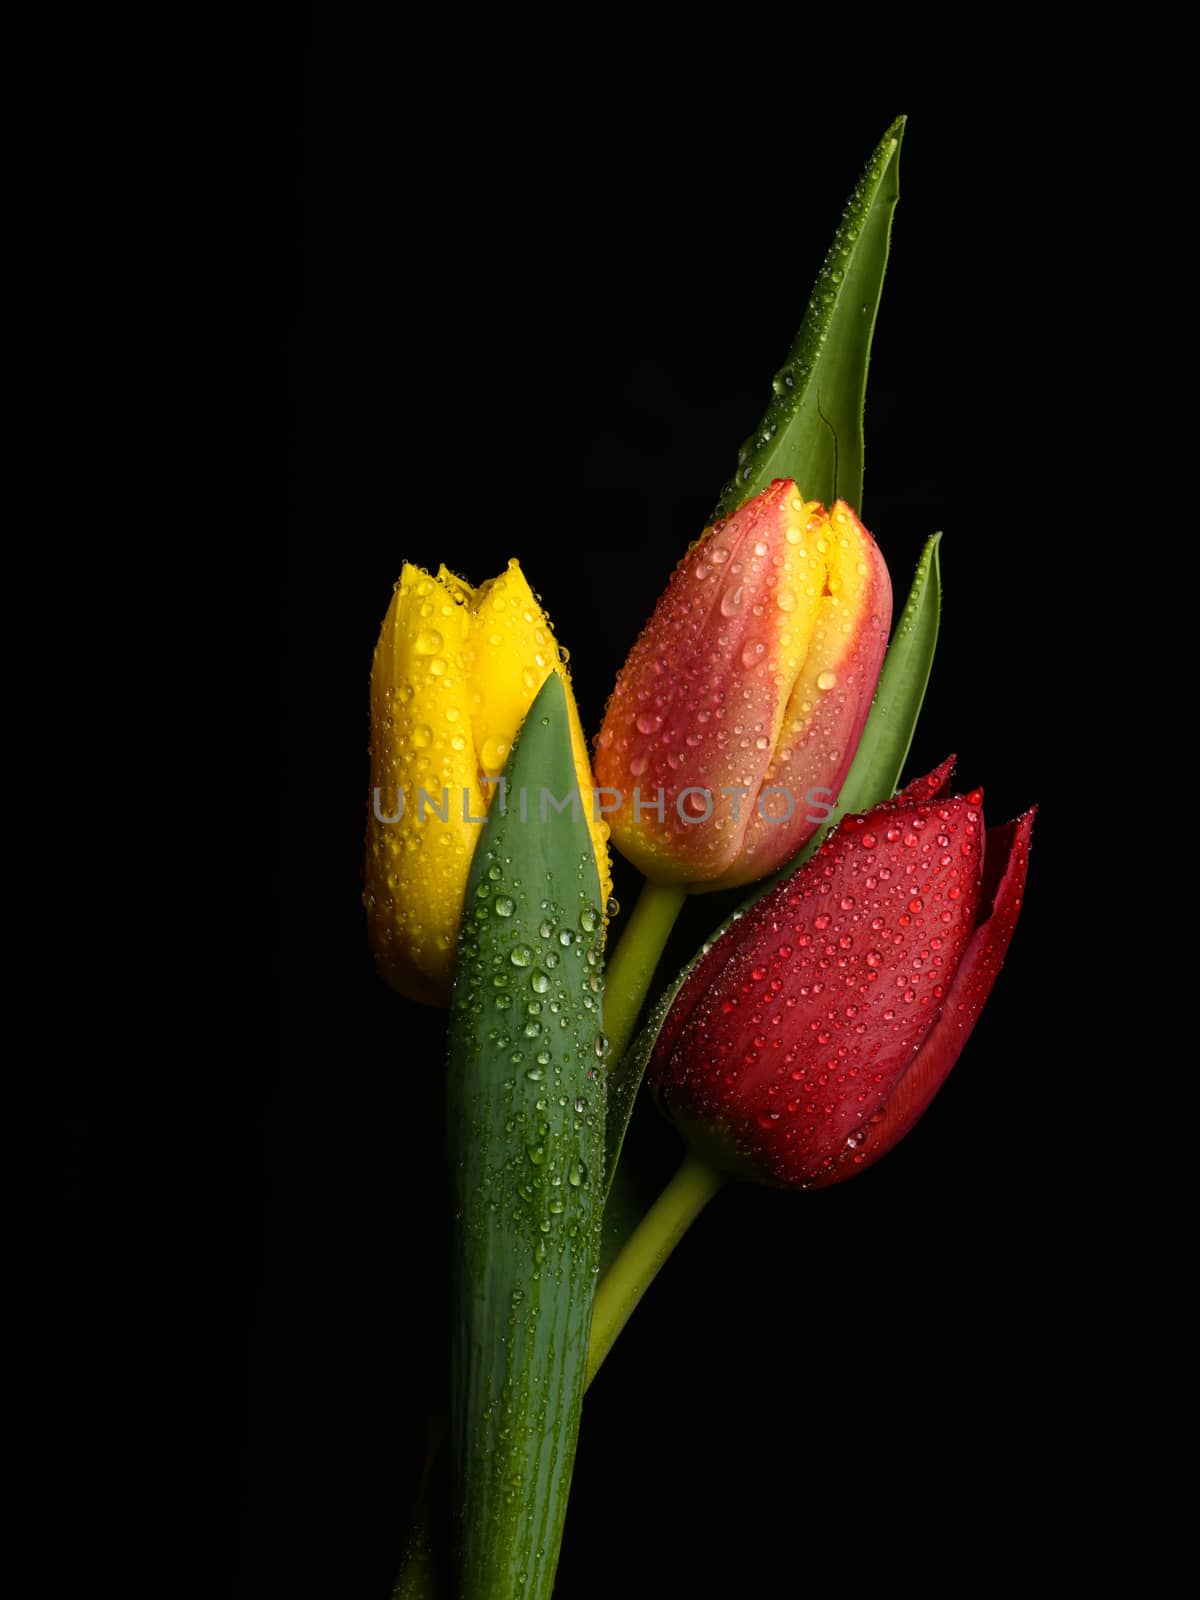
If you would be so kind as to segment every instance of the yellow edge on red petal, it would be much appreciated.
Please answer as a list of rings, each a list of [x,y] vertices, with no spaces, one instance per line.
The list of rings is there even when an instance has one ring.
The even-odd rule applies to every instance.
[[[777,641],[775,660],[776,682],[779,690],[770,738],[770,751],[778,751],[786,723],[791,719],[794,693],[812,653],[820,630],[827,565],[823,548],[827,518],[820,502],[806,502],[798,489],[787,504],[783,547],[784,565],[773,594],[777,616],[785,620]]]
[[[845,502],[838,501],[827,515],[817,502],[805,508],[813,514],[809,525],[813,553],[821,565],[816,611],[808,649],[787,704],[774,747],[777,753],[808,730],[820,696],[836,687],[839,669],[856,646],[864,594],[870,582],[870,553],[863,534]]]

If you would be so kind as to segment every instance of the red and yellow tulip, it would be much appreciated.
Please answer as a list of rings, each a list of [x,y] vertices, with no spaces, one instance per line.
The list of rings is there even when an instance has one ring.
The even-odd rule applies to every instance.
[[[829,511],[804,497],[791,480],[779,480],[704,533],[680,563],[617,680],[597,743],[595,769],[616,846],[652,880],[711,890],[754,881],[787,862],[827,816],[853,758],[868,713],[887,644],[892,602],[889,574],[874,541],[849,506],[838,500]]]

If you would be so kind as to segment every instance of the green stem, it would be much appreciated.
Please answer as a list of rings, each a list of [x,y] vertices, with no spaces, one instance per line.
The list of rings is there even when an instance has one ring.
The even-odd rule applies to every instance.
[[[660,957],[686,897],[685,888],[646,881],[633,911],[606,964],[604,1023],[610,1046],[609,1060],[618,1061],[626,1049]]]
[[[610,1266],[598,1288],[593,1309],[586,1383],[591,1382],[642,1296],[683,1235],[721,1185],[723,1177],[690,1153]]]

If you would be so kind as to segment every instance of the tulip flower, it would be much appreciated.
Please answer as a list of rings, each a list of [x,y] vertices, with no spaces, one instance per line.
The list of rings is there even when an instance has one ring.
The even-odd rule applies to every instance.
[[[371,802],[368,815],[364,900],[373,955],[381,975],[400,992],[423,1003],[448,1004],[456,941],[471,860],[489,806],[494,803],[507,757],[525,715],[551,671],[560,673],[566,691],[579,798],[589,822],[604,898],[611,892],[605,823],[593,823],[592,779],[584,737],[560,651],[547,619],[515,559],[504,573],[475,589],[441,566],[436,577],[406,563],[384,620],[374,656],[371,683]]]
[[[668,1014],[647,1070],[657,1096],[704,1161],[721,1170],[782,1187],[822,1188],[865,1169],[893,1147],[922,1115],[954,1065],[995,982],[1018,919],[1034,811],[985,835],[980,792],[952,798],[945,795],[951,762],[864,815],[848,817],[809,862],[756,903],[697,963]]]
[[[596,778],[617,846],[651,881],[708,890],[752,882],[787,862],[827,817],[855,753],[886,651],[892,601],[889,574],[874,541],[844,501],[827,511],[816,501],[805,501],[793,481],[780,479],[702,535],[680,563],[617,680],[597,743]]]

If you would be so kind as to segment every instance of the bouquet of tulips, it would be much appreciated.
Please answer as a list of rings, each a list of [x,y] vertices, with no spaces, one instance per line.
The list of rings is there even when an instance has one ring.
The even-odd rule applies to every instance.
[[[453,572],[403,567],[382,627],[371,676],[371,769],[364,898],[377,971],[408,1003],[449,1007],[446,1098],[451,1178],[453,1308],[449,1392],[396,1594],[490,1600],[551,1595],[586,1388],[687,1225],[730,1178],[797,1190],[833,1185],[880,1160],[923,1114],[962,1052],[1004,960],[1021,905],[1033,815],[987,830],[980,792],[954,793],[950,762],[901,784],[933,657],[940,609],[939,536],[929,539],[898,617],[885,554],[861,520],[862,418],[868,359],[897,195],[902,119],[887,131],[855,189],[764,415],[698,539],[686,550],[619,673],[590,754],[560,643],[519,561],[477,587]],[[686,1143],[678,1171],[643,1217],[618,1220],[621,1245],[601,1275],[600,1240],[632,1109],[645,1087]],[[664,947],[687,896],[736,889],[743,897],[683,970],[656,980]],[[611,846],[646,877],[628,916],[611,899]]]

